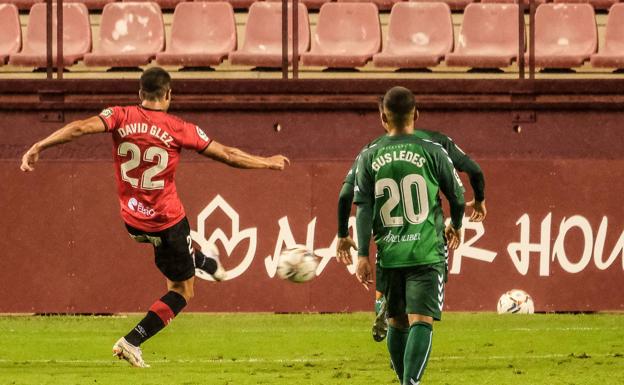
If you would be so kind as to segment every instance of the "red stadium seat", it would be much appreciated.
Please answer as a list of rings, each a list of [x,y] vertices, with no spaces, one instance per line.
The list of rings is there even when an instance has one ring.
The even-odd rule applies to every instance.
[[[159,52],[163,50],[165,43],[165,34],[162,14],[158,4],[151,2],[123,3],[109,3],[104,7],[101,19],[100,32],[100,43],[93,53],[85,55],[84,63],[88,66],[131,67],[148,64],[155,56]]]
[[[245,40],[240,50],[231,53],[228,58],[232,64],[252,65],[259,67],[280,67],[282,63],[282,33],[281,26],[282,4],[275,2],[256,2],[250,7],[245,32]],[[310,43],[309,19],[307,9],[302,3],[298,5],[298,50],[300,54],[308,50]],[[289,45],[292,45],[292,18],[289,6]],[[292,62],[292,53],[289,48],[289,62]]]
[[[19,10],[27,10],[31,9],[34,4],[41,3],[45,1],[43,0],[3,0],[4,3],[7,3],[15,5]]]
[[[89,10],[101,10],[106,4],[117,1],[115,0],[64,0],[64,2],[79,2],[85,4]]]
[[[308,9],[312,9],[316,10],[318,9],[324,4],[333,0],[299,0],[299,3],[303,3],[306,7]],[[281,0],[267,0],[265,1],[274,2],[280,2],[281,4]],[[288,0],[291,1],[293,0]]]
[[[594,9],[590,4],[542,4],[536,9],[535,50],[535,67],[550,68],[567,68],[580,66],[596,52],[597,44],[597,30]],[[528,60],[528,53],[525,59]]]
[[[64,32],[63,41],[63,66],[71,66],[91,50],[91,30],[88,9],[83,3],[63,3]],[[46,4],[41,3],[33,6],[30,11],[24,46],[22,52],[11,55],[9,63],[13,65],[43,67],[47,66],[46,45]],[[53,4],[53,60],[56,65],[56,4]]]
[[[392,9],[389,20],[387,40],[382,52],[373,56],[373,64],[378,67],[420,68],[436,66],[453,47],[453,27],[450,7],[446,4],[441,2],[433,3],[426,3],[407,2],[395,4]]]
[[[608,9],[614,4],[619,2],[619,0],[553,0],[554,3],[588,3],[595,7],[597,9],[607,10]]]
[[[481,4],[473,3],[466,7],[460,32],[454,52],[446,54],[446,65],[451,66],[464,66],[476,68],[496,68],[509,66],[518,55],[518,35],[519,31],[518,20],[518,4]]]
[[[156,62],[162,65],[177,65],[187,67],[203,67],[220,64],[227,55],[236,49],[237,41],[236,28],[233,9],[230,3],[224,2],[186,2],[178,5],[174,13],[171,31],[171,41],[166,52],[156,54]]]
[[[611,7],[607,21],[605,43],[599,53],[592,55],[591,59],[591,63],[593,67],[616,68],[624,68],[624,3],[616,4]]]
[[[184,2],[186,0],[122,0],[125,2],[154,2],[158,4],[162,9],[169,10],[173,9],[180,3]]]
[[[325,3],[320,10],[316,30],[310,52],[302,54],[302,63],[306,65],[339,68],[351,68],[365,65],[375,53],[379,52],[381,44],[381,32],[377,6],[371,3]]]
[[[619,0],[589,0],[589,3],[595,7],[596,9],[603,10],[608,10],[615,4],[619,3]]]
[[[520,2],[517,0],[481,0],[481,3],[487,4],[490,3],[513,3],[517,4]],[[545,3],[551,0],[535,0],[535,4],[537,5]],[[528,8],[529,0],[524,0],[524,5],[525,3],[526,8]]]
[[[18,8],[12,4],[0,4],[0,66],[5,64],[9,56],[16,53],[20,50],[22,44],[21,33],[21,28],[19,19]]]
[[[84,3],[88,9],[101,9],[108,3],[118,1],[116,0],[64,0],[64,3],[76,2],[80,3]],[[17,6],[19,10],[29,10],[34,4],[41,3],[45,3],[45,0],[3,0],[3,2],[11,3]],[[55,2],[57,1],[53,0]]]
[[[377,5],[380,10],[388,10],[392,8],[392,6],[398,2],[403,1],[401,0],[336,0],[339,2],[371,2]]]
[[[262,1],[260,0],[224,0],[231,4],[234,9],[247,9],[256,1]],[[194,0],[196,1],[217,2],[225,1],[223,0]],[[189,1],[191,0],[186,0]]]
[[[476,1],[477,0],[410,0],[408,1],[419,2],[442,2],[448,4],[451,9],[454,10],[463,10],[467,5]]]

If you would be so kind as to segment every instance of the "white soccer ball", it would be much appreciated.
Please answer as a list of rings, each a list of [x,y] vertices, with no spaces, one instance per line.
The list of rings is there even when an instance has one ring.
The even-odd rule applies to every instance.
[[[316,277],[316,270],[318,266],[318,260],[311,251],[306,249],[304,245],[297,245],[294,247],[289,249],[283,250],[279,257],[277,269],[277,276],[282,279],[297,283],[307,282]]]
[[[525,292],[525,291],[517,289],[512,289],[501,296],[497,305],[497,310],[498,314],[534,314],[534,302],[530,295]]]

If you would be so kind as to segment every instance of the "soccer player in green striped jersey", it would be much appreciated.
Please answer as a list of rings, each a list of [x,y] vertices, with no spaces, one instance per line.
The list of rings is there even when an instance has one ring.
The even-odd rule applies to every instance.
[[[402,87],[394,87],[385,94],[383,119],[388,128],[388,134],[362,152],[359,157],[356,172],[355,202],[358,206],[356,217],[359,244],[356,278],[365,285],[372,283],[372,271],[369,259],[369,245],[372,231],[377,247],[377,258],[386,275],[384,292],[386,296],[389,325],[387,341],[392,365],[403,385],[416,385],[420,383],[431,349],[433,320],[440,320],[444,297],[445,263],[448,248],[455,249],[460,243],[464,204],[463,187],[451,160],[442,146],[432,141],[420,139],[414,135],[415,103],[413,93]],[[450,203],[451,222],[446,228],[439,195],[440,190]]]
[[[479,222],[484,220],[487,214],[485,202],[485,182],[483,173],[479,165],[459,148],[452,139],[441,133],[423,129],[415,129],[413,135],[423,139],[428,139],[441,145],[447,152],[452,161],[455,168],[458,172],[464,172],[468,175],[474,198],[471,202],[465,204],[473,209],[469,219],[473,222]],[[355,172],[357,164],[357,158],[346,176],[339,195],[338,206],[338,238],[336,254],[338,260],[346,264],[352,264],[350,248],[358,249],[355,243],[349,235],[348,225],[354,193],[355,179]],[[376,315],[372,330],[372,334],[375,341],[380,342],[386,337],[387,325],[385,310],[385,299],[383,295],[384,279],[383,269],[376,262],[376,275],[375,311]],[[383,96],[379,104],[380,114],[384,128],[387,133],[387,125],[383,120]],[[386,135],[382,135],[365,146],[363,150],[375,144]],[[419,115],[416,109],[415,115],[416,121]]]

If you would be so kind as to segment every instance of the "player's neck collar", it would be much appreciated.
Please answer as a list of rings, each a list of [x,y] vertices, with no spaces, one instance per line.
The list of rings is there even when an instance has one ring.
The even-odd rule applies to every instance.
[[[156,109],[147,107],[141,104],[139,104],[139,107],[143,109],[145,109],[151,111],[165,112],[164,110],[160,109]]]

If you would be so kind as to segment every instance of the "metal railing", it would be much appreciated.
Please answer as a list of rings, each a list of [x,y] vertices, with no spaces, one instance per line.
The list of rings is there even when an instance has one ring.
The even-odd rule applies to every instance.
[[[518,57],[519,79],[521,80],[525,79],[525,54],[526,48],[525,41],[526,25],[524,16],[526,7],[527,5],[529,8],[529,56],[529,79],[532,80],[535,78],[535,13],[536,7],[535,0],[519,0],[518,7],[519,40],[518,49]]]
[[[47,45],[46,49],[47,59],[47,66],[46,71],[47,75],[47,79],[53,79],[53,69],[54,71],[53,58],[53,0],[46,0],[46,31]],[[57,37],[56,42],[57,52],[56,59],[57,79],[62,79],[64,70],[63,49],[63,0],[56,0],[57,8],[56,7],[57,27]]]

